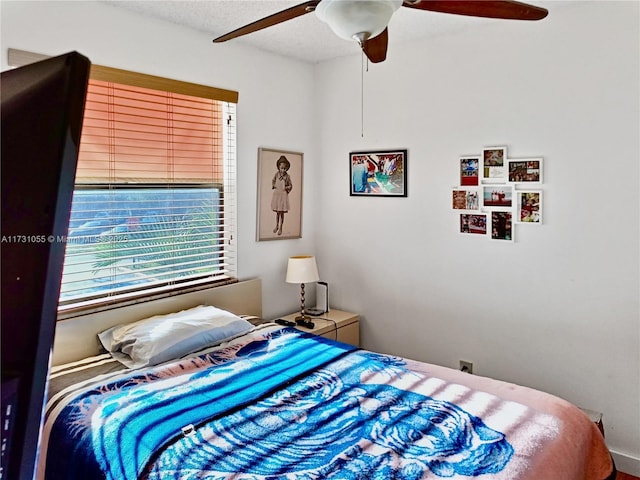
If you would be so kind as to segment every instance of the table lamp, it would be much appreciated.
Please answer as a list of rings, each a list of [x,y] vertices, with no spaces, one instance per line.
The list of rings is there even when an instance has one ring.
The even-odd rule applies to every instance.
[[[305,314],[305,283],[314,282],[319,281],[319,276],[316,263],[314,256],[306,255],[288,257],[288,262],[286,278],[286,283],[299,283],[301,286],[301,308],[300,315],[295,319],[297,324],[307,328],[313,328],[313,324]]]

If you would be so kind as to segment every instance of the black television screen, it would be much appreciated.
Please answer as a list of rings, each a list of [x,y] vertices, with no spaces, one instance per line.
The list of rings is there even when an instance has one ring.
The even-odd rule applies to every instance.
[[[1,237],[1,316],[2,406],[2,478],[33,479],[51,348],[53,342],[65,247],[64,238],[67,233],[90,64],[89,59],[73,52],[2,73],[1,78]]]

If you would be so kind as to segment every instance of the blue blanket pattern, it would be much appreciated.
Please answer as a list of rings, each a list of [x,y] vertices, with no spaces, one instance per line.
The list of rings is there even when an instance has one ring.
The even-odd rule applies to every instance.
[[[157,367],[144,372],[130,375],[82,394],[67,405],[55,421],[48,442],[56,446],[55,454],[47,455],[46,479],[90,480],[95,479],[136,479],[154,453],[169,441],[182,435],[182,428],[188,425],[196,425],[246,404],[253,402],[297,377],[341,356],[356,348],[349,345],[336,343],[294,330],[275,332],[242,344],[187,360],[171,366]],[[294,335],[298,341],[287,341]],[[61,451],[70,455],[60,455]]]
[[[409,371],[401,359],[369,352],[349,352],[349,346],[324,341],[287,328],[231,351],[221,351],[201,357],[197,360],[215,367],[188,372],[183,380],[175,376],[163,378],[161,369],[125,379],[98,391],[88,392],[66,408],[67,422],[93,409],[91,430],[82,425],[68,432],[56,423],[61,430],[52,441],[64,441],[77,446],[72,462],[74,475],[70,477],[67,464],[64,476],[55,476],[56,469],[50,471],[52,478],[95,478],[134,479],[153,456],[145,474],[150,479],[196,479],[221,480],[229,477],[250,480],[300,479],[398,479],[415,480],[428,477],[476,476],[500,472],[512,458],[513,450],[503,434],[487,427],[481,420],[453,404],[407,390],[396,380],[419,376]],[[194,435],[176,435],[180,428],[190,423],[199,426]],[[66,462],[50,458],[47,468]],[[154,458],[153,453],[171,441],[170,445]],[[160,392],[156,391],[157,386],[170,387]]]

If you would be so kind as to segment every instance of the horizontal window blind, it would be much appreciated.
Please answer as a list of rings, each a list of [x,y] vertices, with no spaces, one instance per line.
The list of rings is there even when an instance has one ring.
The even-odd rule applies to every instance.
[[[118,70],[102,68],[94,79],[94,69],[88,90],[62,282],[60,303],[62,309],[171,290],[177,287],[232,279],[236,276],[235,259],[235,103],[214,99],[220,91],[182,83]],[[141,87],[151,77],[155,86],[162,85],[163,89]],[[114,72],[117,79],[128,83],[110,81],[109,74]],[[184,93],[194,91],[213,95],[199,96]]]
[[[223,160],[222,103],[213,100],[100,81],[91,80],[87,95],[76,181],[82,183],[98,182],[119,183],[131,182],[140,183],[155,183],[159,180],[165,180],[170,183],[181,182],[223,182]]]

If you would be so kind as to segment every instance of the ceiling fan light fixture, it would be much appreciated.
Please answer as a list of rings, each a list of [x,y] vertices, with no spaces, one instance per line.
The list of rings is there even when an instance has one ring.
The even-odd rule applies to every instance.
[[[370,38],[374,38],[385,30],[393,14],[402,4],[402,0],[321,0],[315,11],[318,18],[329,25],[336,35],[347,40],[355,39],[360,43]]]

